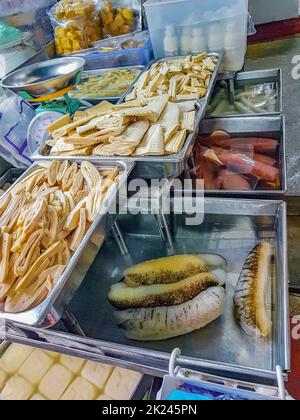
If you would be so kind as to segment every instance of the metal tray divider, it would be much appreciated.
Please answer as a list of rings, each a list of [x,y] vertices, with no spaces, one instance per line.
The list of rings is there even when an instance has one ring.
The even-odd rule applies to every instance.
[[[113,226],[112,229],[112,234],[115,241],[119,249],[122,256],[130,255],[129,254],[129,250],[126,244],[123,234],[117,221],[116,221]]]
[[[159,229],[160,235],[162,239],[165,244],[168,251],[172,253],[173,252],[174,254],[174,248],[172,236],[164,213],[161,209],[157,214],[155,214],[156,221]]]

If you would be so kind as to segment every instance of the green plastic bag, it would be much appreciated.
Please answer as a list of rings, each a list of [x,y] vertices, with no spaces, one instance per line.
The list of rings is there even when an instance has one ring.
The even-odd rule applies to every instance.
[[[17,41],[21,39],[22,39],[22,32],[18,29],[14,27],[8,25],[4,22],[0,20],[0,45],[2,45]]]

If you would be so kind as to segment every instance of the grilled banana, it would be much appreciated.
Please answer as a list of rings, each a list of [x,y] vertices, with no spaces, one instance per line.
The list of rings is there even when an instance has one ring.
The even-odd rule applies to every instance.
[[[200,293],[206,290],[210,287],[217,286],[219,282],[209,273],[202,273],[196,275],[172,284],[161,284],[157,285],[143,286],[136,288],[127,287],[124,283],[118,283],[111,288],[108,298],[111,304],[118,309],[139,308],[179,305],[193,299]]]
[[[165,284],[172,284],[200,273],[208,273],[208,268],[204,261],[198,255],[177,255],[179,256],[167,257],[149,261],[130,268],[124,272],[125,278],[125,284],[130,287],[138,287],[142,285]]]
[[[272,329],[272,323],[270,314],[266,306],[268,285],[270,281],[270,268],[272,253],[272,247],[269,243],[261,242],[250,253],[243,267],[235,293],[234,300],[236,316],[246,334],[255,337],[268,337]]]
[[[129,339],[141,341],[156,341],[163,340],[187,334],[193,331],[203,328],[220,317],[224,311],[226,296],[225,290],[221,287],[211,287],[194,298],[194,299],[180,305],[167,307],[133,309],[129,310],[114,312],[119,326],[125,333]]]

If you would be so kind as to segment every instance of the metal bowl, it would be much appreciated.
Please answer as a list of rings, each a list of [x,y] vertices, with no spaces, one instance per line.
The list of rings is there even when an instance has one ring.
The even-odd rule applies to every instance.
[[[16,71],[3,78],[0,84],[3,87],[17,93],[25,91],[36,98],[53,94],[75,84],[76,83],[77,75],[83,71],[85,63],[85,60],[81,58],[69,57],[71,58],[61,58],[47,61],[35,64]]]

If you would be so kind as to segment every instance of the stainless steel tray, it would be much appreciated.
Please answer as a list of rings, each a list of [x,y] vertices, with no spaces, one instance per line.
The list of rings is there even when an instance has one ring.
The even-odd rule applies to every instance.
[[[233,89],[251,85],[250,84],[256,85],[266,83],[276,83],[277,91],[277,95],[276,112],[271,112],[266,111],[261,113],[250,113],[244,114],[238,113],[225,115],[213,116],[207,114],[205,118],[228,118],[238,116],[246,117],[255,115],[258,116],[281,115],[283,112],[283,90],[282,69],[269,69],[265,70],[261,70],[244,72],[240,72],[235,74],[234,79],[226,79],[230,85],[230,81]],[[214,97],[212,94],[212,101]]]
[[[119,216],[118,223],[129,252],[122,253],[112,237],[105,243],[85,281],[68,307],[82,327],[86,337],[67,333],[58,325],[53,330],[22,329],[22,335],[10,329],[7,330],[7,339],[20,342],[30,343],[52,350],[139,370],[150,375],[161,376],[167,372],[171,352],[177,347],[181,348],[183,354],[178,359],[178,363],[181,367],[204,372],[214,372],[222,376],[263,383],[273,383],[276,379],[276,366],[280,364],[284,371],[289,371],[290,365],[287,254],[286,225],[286,204],[280,201],[246,200],[238,200],[219,198],[206,198],[204,223],[199,226],[187,226],[185,222],[186,215],[171,215],[169,221],[173,245],[173,251],[168,250],[160,235],[158,226],[153,215],[129,215]],[[228,259],[227,306],[226,315],[206,328],[182,337],[160,342],[136,342],[128,340],[117,327],[112,314],[112,309],[106,297],[111,285],[120,281],[123,276],[123,270],[132,264],[150,259],[168,255],[174,253],[183,253],[216,252]],[[232,298],[241,268],[250,250],[261,240],[268,240],[274,245],[275,256],[273,263],[272,278],[273,340],[268,341],[252,339],[245,335],[233,318],[233,305]]]
[[[59,321],[67,305],[71,300],[74,294],[81,284],[93,262],[103,243],[107,233],[110,229],[113,223],[113,217],[106,211],[115,203],[118,191],[126,182],[133,166],[119,161],[114,163],[108,162],[97,163],[96,167],[106,169],[116,166],[120,169],[119,184],[111,189],[103,205],[103,208],[88,231],[77,251],[73,255],[69,264],[54,288],[46,300],[37,307],[29,311],[23,313],[13,314],[0,311],[0,321],[12,322],[11,321],[29,326],[35,326],[43,328],[49,328]],[[19,179],[14,185],[23,179],[33,171],[39,164],[33,164]],[[6,194],[11,190],[10,188]]]
[[[119,67],[106,69],[92,70],[88,71],[84,71],[82,75],[82,81],[87,78],[90,77],[97,76],[110,72],[121,70],[128,70],[135,71],[136,73],[136,78],[133,83],[135,83],[140,74],[144,71],[144,66],[129,66],[127,67]],[[93,98],[80,98],[80,99],[90,103],[90,104],[95,105],[104,100],[108,101],[112,103],[116,103],[120,100],[123,95],[122,93],[121,95],[115,96],[104,96]],[[76,93],[76,89],[70,93],[70,96],[73,97],[72,93]],[[132,85],[132,83],[129,84]]]
[[[212,52],[207,54],[208,57],[214,57],[218,59],[216,67],[211,79],[209,87],[208,87],[206,95],[198,101],[198,108],[205,108],[208,106],[216,84],[217,83],[219,71],[221,66],[224,55],[224,52]],[[173,57],[155,60],[149,63],[149,64],[140,75],[137,79],[128,89],[122,96],[119,103],[125,102],[126,96],[131,93],[135,85],[144,72],[148,71],[152,66],[153,64],[158,63],[162,63],[171,59],[184,58],[187,56],[176,56],[178,57]]]
[[[256,116],[240,117],[207,119],[203,120],[200,127],[200,134],[210,134],[216,130],[223,130],[235,136],[246,135],[250,136],[259,134],[259,136],[274,138],[280,140],[279,149],[279,161],[281,185],[281,189],[272,191],[268,190],[246,191],[234,191],[212,190],[206,190],[204,195],[208,196],[241,197],[252,198],[250,197],[270,198],[283,197],[287,190],[287,180],[286,157],[285,145],[286,141],[285,118],[282,116],[272,116]]]
[[[194,132],[189,135],[183,148],[179,154],[167,156],[159,157],[113,157],[89,156],[81,158],[66,156],[65,159],[76,162],[78,159],[87,160],[93,163],[97,163],[109,160],[111,165],[120,160],[128,165],[134,165],[134,169],[132,175],[133,178],[150,179],[176,178],[182,174],[185,170],[187,161],[191,154],[197,137],[199,133],[199,127],[203,117],[203,113],[198,111],[196,122],[196,128]],[[63,159],[63,156],[49,156],[46,154],[49,150],[47,146],[42,146],[38,151],[31,156],[31,160],[38,162],[48,160],[54,160]]]
[[[135,163],[135,168],[131,177],[145,179],[161,179],[166,178],[171,179],[179,176],[184,172],[188,160],[192,152],[197,135],[199,126],[206,112],[206,108],[210,99],[217,80],[219,69],[223,58],[223,54],[212,53],[208,56],[215,56],[218,58],[218,62],[205,98],[201,99],[197,105],[198,110],[196,122],[196,128],[194,132],[189,135],[183,148],[179,153],[180,154],[160,157],[133,157],[123,158],[122,156],[121,160],[129,164]],[[52,156],[47,156],[48,148],[43,146],[30,158],[34,161],[49,160],[56,160],[62,157]],[[88,156],[88,157],[83,158],[92,162],[102,162],[102,160],[107,160],[107,158]],[[128,93],[133,89],[133,84],[120,101],[121,104]],[[120,160],[119,157],[112,157],[108,160],[112,162]],[[71,161],[77,161],[78,157],[65,157]]]

